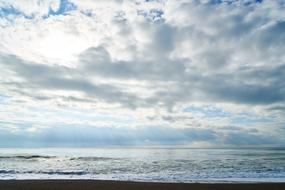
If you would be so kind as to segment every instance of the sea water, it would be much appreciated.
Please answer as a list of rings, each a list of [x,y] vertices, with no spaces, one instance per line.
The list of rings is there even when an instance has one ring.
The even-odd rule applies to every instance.
[[[89,179],[112,180],[137,181],[174,182],[275,182],[285,182],[285,149],[279,148],[249,149],[199,149],[177,148],[76,148],[67,148],[3,149],[0,149],[0,179]]]

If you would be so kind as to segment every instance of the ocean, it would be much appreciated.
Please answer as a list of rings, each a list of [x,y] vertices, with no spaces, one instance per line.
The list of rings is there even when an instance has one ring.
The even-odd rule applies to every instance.
[[[89,179],[110,180],[160,182],[204,182],[208,183],[215,182],[285,182],[285,149],[279,148],[249,149],[201,149],[179,148],[45,148],[23,149],[10,149],[0,148],[0,180],[13,179]]]

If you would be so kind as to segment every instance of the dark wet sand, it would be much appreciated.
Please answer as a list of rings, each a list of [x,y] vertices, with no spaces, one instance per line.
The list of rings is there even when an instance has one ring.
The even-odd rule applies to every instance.
[[[2,180],[0,183],[0,190],[132,190],[182,190],[243,190],[285,190],[285,183],[249,183],[247,184],[243,183],[237,184],[227,183],[204,184],[198,183],[159,183],[137,182],[106,181],[88,180]]]

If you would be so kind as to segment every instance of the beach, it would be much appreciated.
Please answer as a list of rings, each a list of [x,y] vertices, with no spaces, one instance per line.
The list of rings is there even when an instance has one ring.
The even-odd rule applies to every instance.
[[[174,189],[181,190],[228,190],[228,189],[235,190],[278,190],[285,189],[285,183],[167,183],[145,182],[133,182],[121,181],[87,180],[2,180],[0,183],[0,190],[129,190],[133,189],[138,190],[170,190]]]

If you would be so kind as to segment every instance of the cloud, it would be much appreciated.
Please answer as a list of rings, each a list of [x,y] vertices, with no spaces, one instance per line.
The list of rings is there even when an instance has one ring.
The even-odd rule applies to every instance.
[[[210,130],[188,129],[176,129],[167,127],[149,126],[138,128],[124,128],[108,127],[84,126],[59,126],[54,128],[49,128],[45,130],[35,130],[35,127],[27,127],[25,130],[25,134],[19,132],[15,134],[0,131],[1,140],[0,141],[2,146],[10,146],[22,144],[24,147],[33,145],[38,146],[48,145],[55,146],[96,146],[132,145],[180,145],[184,143],[200,142],[205,141],[211,141],[216,139],[215,132]],[[14,141],[17,139],[18,143]]]
[[[36,15],[44,15],[48,14],[49,11],[54,11],[58,9],[59,9],[60,2],[65,2],[63,1],[53,0],[39,1],[33,0],[21,1],[5,0],[1,0],[0,3],[1,8],[0,10],[1,16],[6,17],[11,15],[18,16],[23,16],[26,18],[32,18]]]
[[[260,144],[275,144],[273,139],[284,139],[284,132],[276,133],[284,124],[285,81],[284,31],[285,21],[283,1],[244,1],[226,0],[216,1],[212,0],[146,1],[80,1],[74,0],[48,1],[0,1],[0,25],[1,29],[0,56],[0,105],[0,120],[7,123],[11,119],[16,119],[18,125],[27,123],[33,125],[39,122],[31,116],[35,109],[41,106],[37,113],[42,120],[41,124],[52,126],[57,124],[45,118],[59,118],[55,115],[66,115],[61,124],[95,125],[98,114],[113,116],[119,113],[131,117],[135,121],[128,127],[162,126],[157,134],[173,129],[171,138],[166,138],[169,142],[173,138],[176,142],[209,141],[218,144]],[[239,128],[233,133],[221,129],[229,126]],[[126,127],[127,123],[112,121],[111,127],[122,125]],[[75,109],[79,114],[72,118],[73,112],[63,113],[70,109]],[[15,112],[25,113],[19,118],[15,117]],[[99,124],[105,126],[110,124],[107,120]],[[166,140],[152,137],[161,143]]]

